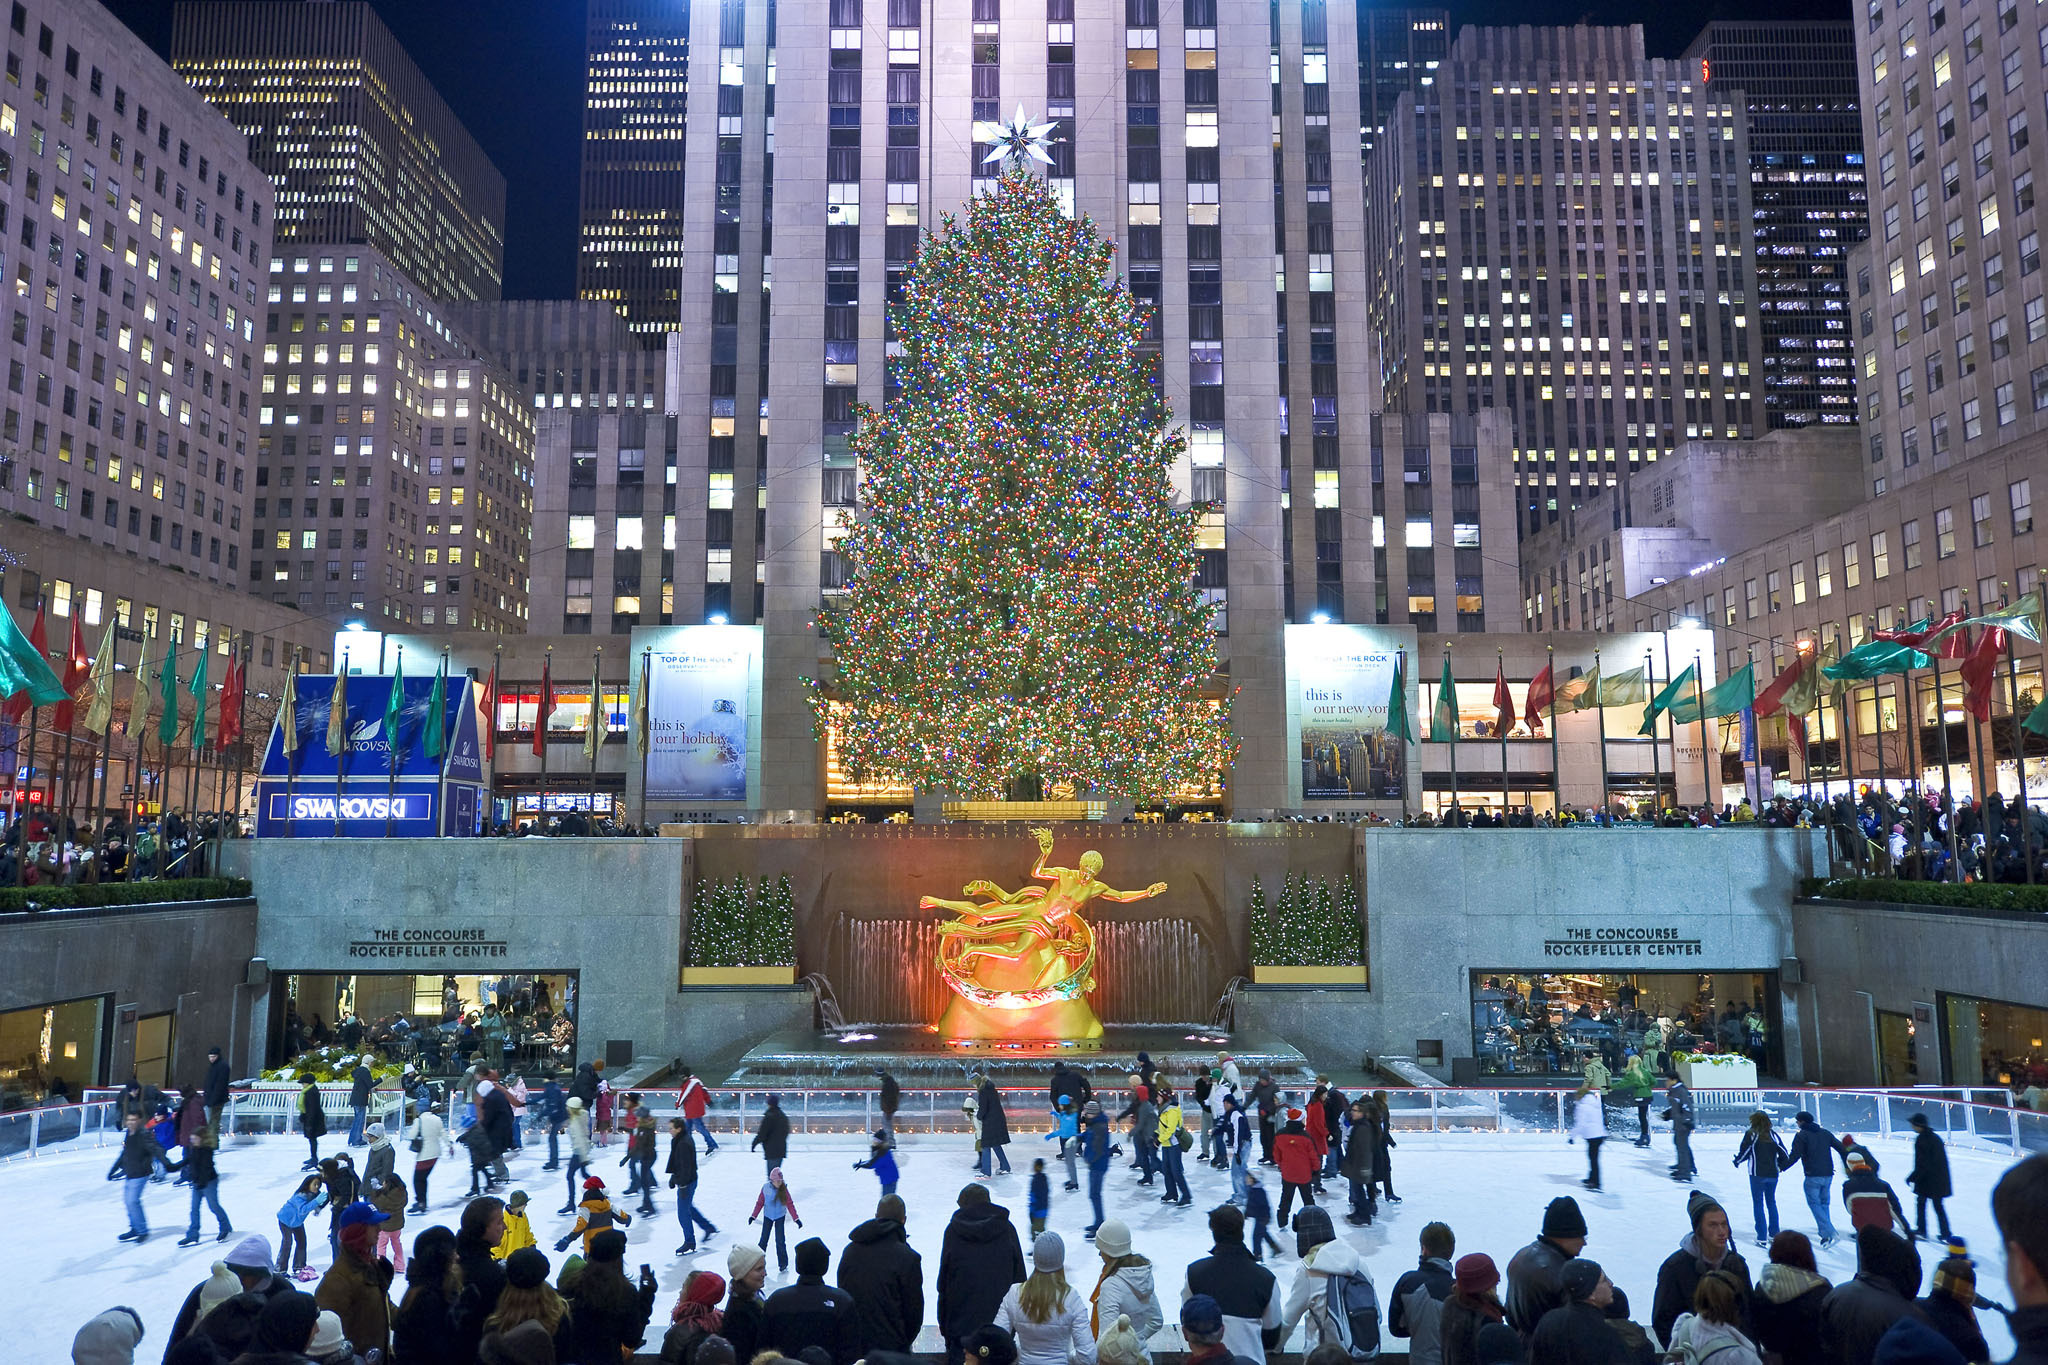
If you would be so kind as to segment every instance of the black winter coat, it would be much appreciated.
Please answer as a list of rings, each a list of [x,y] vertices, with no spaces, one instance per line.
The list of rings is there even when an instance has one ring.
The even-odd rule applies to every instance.
[[[462,1333],[457,1326],[453,1303],[436,1288],[423,1288],[393,1316],[393,1365],[436,1365],[473,1358],[474,1347],[468,1348],[471,1354],[465,1356]]]
[[[1945,1199],[1953,1194],[1949,1165],[1944,1144],[1938,1136],[1930,1130],[1921,1130],[1915,1140],[1913,1169],[1906,1182],[1920,1198]]]
[[[779,1351],[785,1357],[794,1360],[805,1347],[818,1346],[830,1354],[836,1365],[852,1365],[862,1355],[853,1296],[846,1290],[827,1285],[818,1277],[801,1276],[796,1283],[770,1294],[763,1312],[761,1344]]]
[[[109,1171],[108,1179],[113,1179],[117,1174],[126,1178],[140,1178],[152,1175],[156,1161],[165,1158],[166,1154],[146,1125],[134,1132],[124,1134],[122,1148]]]
[[[229,1097],[231,1078],[229,1065],[224,1058],[210,1062],[204,1084],[203,1103],[209,1109],[219,1109],[225,1106]]]
[[[1913,1301],[1905,1297],[1891,1281],[1871,1271],[1862,1271],[1853,1279],[1836,1287],[1824,1299],[1821,1311],[1821,1337],[1827,1360],[1837,1365],[1871,1365],[1879,1341],[1892,1324],[1905,1317],[1925,1318]]]
[[[759,1295],[750,1295],[743,1298],[736,1288],[729,1296],[724,1311],[720,1333],[733,1345],[736,1359],[750,1361],[763,1342],[761,1327],[764,1301]]]
[[[1751,1321],[1746,1310],[1753,1290],[1750,1269],[1731,1243],[1718,1267],[1709,1265],[1700,1255],[1697,1234],[1687,1234],[1679,1247],[1660,1266],[1656,1282],[1651,1325],[1660,1340],[1668,1340],[1673,1326],[1680,1316],[1692,1311],[1693,1297],[1701,1281],[1714,1268],[1725,1270],[1739,1278],[1742,1286],[1742,1305],[1736,1326],[1747,1333]]]
[[[837,1281],[840,1288],[852,1295],[860,1347],[865,1355],[880,1351],[909,1352],[925,1316],[921,1256],[908,1244],[903,1225],[893,1219],[876,1218],[855,1226],[839,1259]]]
[[[894,1076],[885,1072],[880,1079],[878,1107],[885,1116],[893,1116],[900,1104],[900,1085]]]
[[[1918,1306],[1932,1327],[1970,1362],[1984,1362],[1990,1359],[1989,1348],[1980,1328],[1973,1308],[1962,1304],[1948,1294],[1929,1294],[1918,1301]]]
[[[1831,1176],[1834,1172],[1834,1154],[1838,1140],[1832,1132],[1814,1123],[1800,1126],[1790,1145],[1790,1155],[1801,1164],[1804,1179]]]
[[[758,1149],[767,1157],[779,1162],[786,1157],[790,1125],[788,1117],[779,1106],[771,1106],[764,1113],[756,1130],[750,1149]]]
[[[495,1085],[478,1103],[478,1119],[496,1154],[511,1150],[517,1143],[516,1118],[510,1098],[502,1086]]]
[[[981,1142],[984,1147],[1005,1145],[1011,1141],[1005,1113],[1000,1095],[993,1082],[985,1080],[978,1091],[978,1114],[981,1126]]]
[[[2032,1306],[2015,1310],[2008,1321],[2018,1350],[2008,1365],[2048,1365],[2048,1306]]]
[[[351,1074],[350,1103],[352,1107],[367,1107],[374,1087],[373,1074],[367,1066],[358,1065]]]
[[[1442,1365],[1480,1365],[1475,1339],[1482,1328],[1496,1319],[1474,1307],[1455,1293],[1444,1302],[1439,1322],[1439,1337]]]
[[[1582,1300],[1550,1311],[1538,1323],[1531,1346],[1531,1358],[1546,1365],[1631,1365],[1632,1357],[1621,1337],[1611,1326],[1603,1310]]]
[[[978,1328],[991,1325],[1009,1288],[1027,1278],[1020,1240],[1007,1208],[989,1203],[957,1209],[945,1231],[937,1280],[937,1323],[944,1338],[950,1343],[963,1340]]]
[[[687,1129],[681,1133],[672,1135],[669,1155],[666,1165],[669,1188],[679,1188],[695,1185],[698,1180],[698,1158],[692,1135]]]
[[[464,1288],[452,1308],[451,1316],[455,1332],[453,1352],[445,1358],[449,1365],[468,1365],[476,1359],[477,1348],[483,1334],[485,1320],[494,1312],[507,1282],[503,1264],[492,1255],[492,1249],[475,1240],[467,1240],[458,1232],[457,1259],[464,1281]]]
[[[1507,1293],[1504,1302],[1508,1322],[1528,1345],[1543,1317],[1553,1309],[1566,1306],[1569,1300],[1561,1280],[1562,1267],[1572,1257],[1553,1241],[1541,1237],[1513,1255],[1506,1273]]]
[[[308,1137],[324,1137],[328,1130],[322,1095],[316,1086],[307,1086],[302,1092],[300,1110],[302,1135]]]
[[[594,1069],[589,1063],[583,1063],[577,1069],[567,1090],[568,1097],[583,1099],[585,1111],[594,1115],[599,1087],[599,1082]]]
[[[626,1358],[644,1343],[647,1325],[653,1311],[655,1292],[653,1286],[639,1287],[624,1279],[622,1272],[587,1267],[574,1284],[570,1296],[569,1335],[574,1344],[569,1359],[584,1365],[596,1365]]]
[[[1775,1352],[1787,1363],[1805,1361],[1820,1362],[1826,1359],[1820,1329],[1822,1305],[1833,1287],[1821,1279],[1807,1289],[1790,1297],[1774,1297],[1770,1290],[1774,1275],[1784,1274],[1786,1266],[1767,1266],[1763,1272],[1760,1285],[1749,1301],[1750,1318],[1756,1330],[1755,1339],[1760,1349]]]

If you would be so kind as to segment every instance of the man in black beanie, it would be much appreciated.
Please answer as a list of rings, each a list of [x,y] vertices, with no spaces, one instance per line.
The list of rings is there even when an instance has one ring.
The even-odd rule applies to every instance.
[[[1634,1357],[1609,1320],[1617,1292],[1599,1264],[1586,1258],[1573,1258],[1559,1270],[1561,1284],[1569,1302],[1546,1313],[1532,1339],[1532,1360],[1568,1362],[1590,1365],[1629,1365]]]
[[[1723,1207],[1703,1190],[1695,1190],[1685,1203],[1692,1229],[1659,1268],[1653,1305],[1652,1326],[1660,1340],[1668,1340],[1674,1323],[1681,1315],[1693,1311],[1693,1298],[1701,1279],[1714,1270],[1726,1270],[1740,1281],[1742,1306],[1740,1329],[1748,1330],[1748,1300],[1753,1287],[1750,1270],[1740,1253],[1733,1248],[1730,1223]]]
[[[830,1252],[823,1240],[810,1237],[794,1248],[798,1282],[775,1292],[765,1303],[760,1342],[793,1359],[806,1347],[817,1346],[829,1354],[837,1365],[853,1365],[862,1353],[853,1296],[845,1290],[825,1284],[824,1277],[830,1267]]]
[[[1505,1304],[1507,1320],[1528,1345],[1543,1315],[1570,1302],[1560,1277],[1564,1264],[1578,1256],[1586,1244],[1588,1229],[1576,1200],[1566,1195],[1552,1200],[1546,1209],[1539,1237],[1514,1255],[1507,1270],[1508,1291]]]
[[[1886,1229],[1865,1226],[1857,1231],[1858,1270],[1853,1279],[1832,1289],[1822,1302],[1820,1328],[1822,1342],[1833,1360],[1851,1365],[1868,1365],[1873,1359],[1879,1341],[1895,1322],[1903,1318],[1925,1319],[1914,1301],[1919,1289],[1922,1267],[1914,1245]]]

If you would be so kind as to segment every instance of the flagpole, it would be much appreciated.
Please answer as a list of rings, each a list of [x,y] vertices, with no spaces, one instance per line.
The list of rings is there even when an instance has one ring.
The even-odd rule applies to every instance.
[[[2027,806],[2027,787],[2025,765],[2025,733],[2019,706],[2013,634],[2009,629],[2005,634],[2005,649],[2008,668],[2008,691],[2016,763],[2019,779],[2018,801],[2022,848],[2026,867],[2026,883],[2032,885],[2035,881],[2030,816]],[[2008,597],[2001,604],[2010,605]]]
[[[389,761],[387,765],[387,803],[384,838],[392,838],[392,821],[391,806],[395,796],[395,782],[396,770],[400,761],[399,736],[395,728],[392,734],[386,735]],[[396,671],[392,676],[392,686],[397,687],[402,681],[403,644],[397,647]],[[395,699],[402,709],[403,701],[401,697]],[[391,710],[391,704],[387,701],[387,710]]]
[[[589,816],[593,823],[596,817],[597,765],[598,755],[608,729],[608,710],[603,706],[602,685],[602,646],[597,644],[594,648],[593,673],[593,693],[588,723],[591,727],[587,741],[588,752]]]
[[[491,766],[491,792],[487,799],[493,799],[497,784],[495,766],[496,727],[502,671],[502,644],[494,647],[493,666],[490,678],[490,692],[486,720],[487,732],[480,736],[480,748],[483,754],[488,756]],[[512,796],[512,818],[510,826],[516,834],[517,827],[516,793]]]
[[[1601,774],[1601,799],[1600,808],[1603,814],[1610,814],[1610,784],[1604,722],[1604,706],[1601,702],[1598,693],[1600,686],[1604,685],[1604,680],[1601,676],[1601,651],[1595,648],[1595,673],[1594,704],[1598,734]]]
[[[1553,822],[1558,823],[1562,813],[1562,787],[1558,737],[1556,728],[1557,718],[1555,703],[1557,692],[1557,682],[1554,670],[1554,643],[1546,641],[1547,666],[1550,674],[1550,710],[1548,727],[1553,766]]]
[[[297,765],[297,733],[296,680],[299,673],[300,655],[299,647],[294,646],[287,668],[290,678],[284,701],[280,702],[283,725],[290,727],[290,735],[280,735],[286,745],[287,775],[286,838],[295,837],[295,782]]]
[[[1399,784],[1402,807],[1402,826],[1407,828],[1409,821],[1409,795],[1408,768],[1410,743],[1407,734],[1398,735],[1401,745],[1401,769]],[[1397,684],[1405,691],[1405,649],[1397,651]],[[644,739],[643,742],[643,821],[644,825],[645,773]],[[1400,699],[1406,712],[1405,693]]]
[[[333,754],[336,766],[333,837],[341,838],[341,828],[344,773],[347,759],[352,755],[352,737],[349,730],[346,689],[347,665],[345,656],[335,660],[336,672],[333,685],[339,692],[338,703],[341,710],[342,725],[341,748]],[[337,703],[337,698],[330,698],[330,713]]]
[[[647,821],[647,789],[648,751],[651,737],[648,726],[642,726],[638,735],[640,754],[640,779],[639,828],[645,833]],[[643,653],[639,705],[635,710],[636,714],[650,715],[648,690],[651,679],[651,647],[643,647]],[[1404,826],[1406,810],[1406,778],[1404,762],[1403,782]]]
[[[1666,716],[1666,722],[1671,731],[1673,751],[1673,806],[1675,811],[1682,806],[1682,787],[1678,759],[1677,736],[1677,723]],[[1671,659],[1669,631],[1660,631],[1663,648],[1667,680],[1675,681],[1676,676]]]
[[[105,728],[101,733],[98,782],[96,796],[93,790],[95,784],[90,781],[88,799],[95,817],[103,820],[106,787],[110,762],[110,744],[115,683],[119,675],[118,658],[119,635],[116,631],[110,638],[110,668],[107,683],[109,694],[107,699],[108,709]],[[93,842],[94,855],[90,861],[89,882],[96,883],[101,880],[101,864],[104,854],[103,829],[95,831]]]
[[[1498,737],[1502,767],[1502,822],[1505,827],[1509,806],[1509,780],[1507,734],[1508,726],[1500,724],[1498,714],[1495,721],[1501,733]],[[1497,647],[1497,678],[1501,679],[1504,687],[1504,647]]]
[[[1985,760],[1983,726],[1968,709],[1966,688],[1965,709],[1967,732],[1964,759],[1966,763],[1970,762],[1971,745],[1974,744],[1976,757],[1971,773],[1972,800],[1979,804],[1980,822],[1982,813],[1981,806],[1987,784],[1986,779],[1992,772]],[[1961,608],[1966,618],[1971,615],[1966,589],[1961,595]],[[1988,715],[1988,699],[1985,706]]]
[[[1704,708],[1703,689],[1703,656],[1696,650],[1694,668],[1695,698],[1700,734],[1700,746],[1702,767],[1703,803],[1711,813],[1713,805],[1713,782],[1708,763],[1708,752],[1706,747],[1707,729],[1707,719]],[[1714,756],[1716,768],[1718,764],[1718,752]]]
[[[1650,719],[1653,763],[1653,795],[1651,811],[1651,823],[1655,827],[1661,814],[1662,802],[1661,754],[1657,725],[1662,716],[1652,715]],[[1645,656],[1645,672],[1654,690],[1654,652],[1646,647]]]
[[[24,876],[29,844],[27,819],[28,813],[27,798],[33,794],[35,778],[35,762],[39,729],[39,708],[30,700],[30,728],[25,787],[17,783],[16,790],[15,815],[21,834],[21,852],[16,863],[16,887],[25,884]]]
[[[1459,803],[1457,756],[1458,733],[1461,728],[1458,701],[1453,676],[1448,702],[1452,719],[1450,749],[1450,768],[1452,787],[1452,807],[1454,814],[1454,827],[1463,827],[1461,823],[1463,816]],[[1446,673],[1450,671],[1451,646],[1448,642],[1444,645],[1446,665]],[[1445,699],[1439,698],[1439,706],[1445,705]]]
[[[548,778],[547,726],[551,687],[551,665],[552,645],[546,647],[542,686],[537,704],[536,725],[536,743],[541,761],[537,808],[536,831],[541,836],[547,833],[546,791]]]
[[[1957,852],[1956,837],[1956,813],[1953,795],[1950,751],[1944,687],[1940,664],[1942,645],[1938,644],[1932,655],[1936,700],[1936,722],[1939,729],[1939,744],[1943,781],[1944,812],[1950,856],[1950,867],[1955,866]]]

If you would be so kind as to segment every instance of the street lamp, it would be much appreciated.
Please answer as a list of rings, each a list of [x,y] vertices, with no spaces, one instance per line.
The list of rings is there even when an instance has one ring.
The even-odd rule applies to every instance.
[[[1332,621],[1329,613],[1320,610],[1313,613],[1311,619],[1312,624],[1321,625],[1327,625]]]

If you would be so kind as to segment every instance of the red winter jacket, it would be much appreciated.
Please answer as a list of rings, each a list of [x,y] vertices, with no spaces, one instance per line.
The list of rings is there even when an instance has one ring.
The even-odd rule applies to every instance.
[[[1321,1102],[1308,1105],[1305,1125],[1308,1138],[1319,1161],[1326,1156],[1329,1148],[1329,1138],[1325,1111]]]
[[[693,1075],[686,1084],[681,1095],[682,1112],[686,1120],[694,1120],[703,1118],[707,1108],[707,1093],[701,1081]]]
[[[1314,1180],[1318,1164],[1313,1145],[1306,1132],[1292,1124],[1275,1138],[1273,1144],[1274,1157],[1280,1169],[1282,1181],[1304,1186]]]

